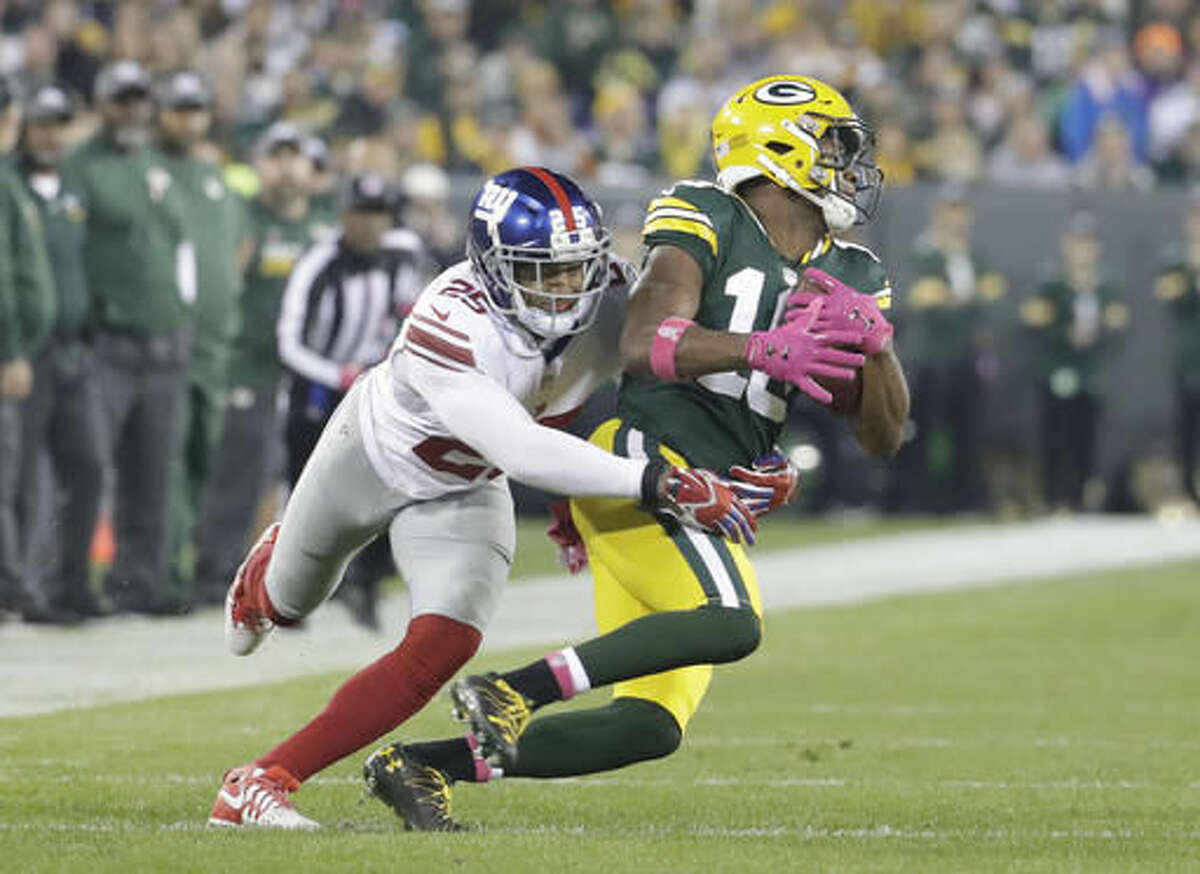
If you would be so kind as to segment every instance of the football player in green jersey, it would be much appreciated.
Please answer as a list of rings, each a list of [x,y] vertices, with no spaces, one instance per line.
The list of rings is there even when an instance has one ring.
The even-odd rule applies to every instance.
[[[625,372],[615,418],[601,425],[590,439],[620,456],[661,456],[673,464],[705,465],[774,489],[774,498],[755,510],[766,513],[791,499],[797,474],[774,450],[795,387],[846,415],[863,450],[884,458],[896,452],[909,406],[907,384],[891,345],[891,327],[880,311],[890,304],[890,287],[883,267],[870,251],[832,236],[871,216],[882,177],[871,161],[871,134],[839,92],[810,77],[775,76],[751,84],[729,99],[712,124],[717,182],[681,182],[651,201],[642,232],[648,253],[628,306],[621,344]],[[741,659],[758,648],[761,632],[761,605],[754,571],[741,545],[696,534],[643,513],[629,500],[577,499],[570,517],[558,517],[553,535],[580,565],[579,534],[593,569],[598,637],[502,675],[466,676],[451,687],[456,707],[472,728],[467,738],[383,747],[366,760],[367,787],[415,828],[449,829],[449,785],[458,780],[478,782],[495,776],[562,777],[616,768],[673,753],[712,679],[712,665]],[[798,374],[786,365],[807,355],[806,336],[780,341],[780,326],[802,324],[859,352],[848,379],[836,380],[852,359],[829,359]],[[605,706],[530,719],[532,710],[602,685],[614,685],[614,699]]]

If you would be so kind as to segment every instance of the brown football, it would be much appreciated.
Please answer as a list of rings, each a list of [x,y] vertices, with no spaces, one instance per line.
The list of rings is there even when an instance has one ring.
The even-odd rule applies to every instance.
[[[833,399],[829,405],[830,410],[841,415],[849,415],[857,412],[861,399],[861,372],[859,371],[852,380],[834,380],[827,377],[819,377],[815,380],[833,395]]]

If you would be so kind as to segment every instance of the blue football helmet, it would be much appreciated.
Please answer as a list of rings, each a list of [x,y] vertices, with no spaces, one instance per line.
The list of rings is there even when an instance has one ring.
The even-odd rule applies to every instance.
[[[522,167],[506,171],[487,180],[472,202],[466,245],[467,256],[484,283],[493,307],[540,338],[553,339],[584,331],[596,317],[599,300],[609,284],[609,232],[602,226],[600,209],[569,177],[541,167]]]

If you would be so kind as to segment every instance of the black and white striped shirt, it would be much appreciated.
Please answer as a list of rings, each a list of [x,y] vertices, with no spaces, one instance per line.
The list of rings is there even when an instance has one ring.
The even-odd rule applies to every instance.
[[[384,358],[424,283],[424,250],[419,238],[411,230],[395,229],[384,235],[380,252],[372,257],[358,254],[343,243],[340,236],[311,246],[296,262],[284,292],[277,329],[279,356],[285,367],[307,380],[338,390],[346,365],[371,366]]]

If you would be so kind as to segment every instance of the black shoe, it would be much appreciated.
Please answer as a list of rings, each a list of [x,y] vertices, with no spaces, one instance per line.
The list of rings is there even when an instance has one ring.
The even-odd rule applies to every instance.
[[[386,804],[404,821],[406,830],[431,831],[461,831],[466,829],[451,818],[451,799],[450,782],[441,771],[415,760],[400,743],[385,745],[372,753],[364,763],[363,772],[367,793]]]
[[[518,741],[532,715],[529,701],[495,673],[484,675],[469,675],[454,681],[449,688],[456,718],[467,723],[479,741],[483,756],[503,766],[516,761]]]

